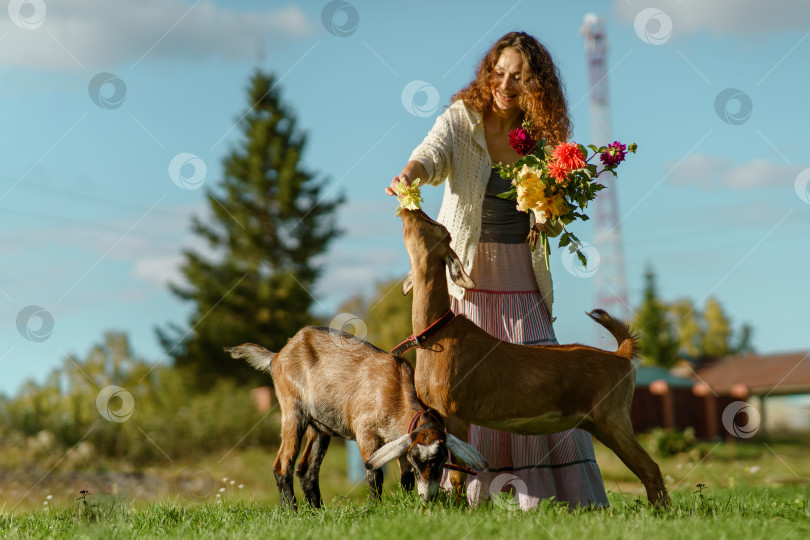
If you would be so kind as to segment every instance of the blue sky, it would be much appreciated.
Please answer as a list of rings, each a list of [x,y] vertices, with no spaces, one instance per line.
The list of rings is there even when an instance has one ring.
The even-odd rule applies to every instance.
[[[589,92],[583,44],[577,29],[589,10],[605,18],[610,43],[609,72],[614,138],[639,143],[639,153],[625,164],[617,187],[630,305],[638,306],[645,264],[653,264],[664,300],[688,297],[701,308],[710,295],[719,299],[735,325],[752,324],[755,347],[762,353],[809,349],[810,204],[806,70],[810,62],[810,7],[787,1],[715,0],[580,2],[510,1],[394,2],[350,1],[339,7],[326,1],[300,2],[153,0],[16,0],[0,16],[0,104],[4,129],[0,130],[0,392],[13,393],[28,377],[40,381],[67,354],[85,355],[107,330],[126,330],[137,354],[152,361],[166,361],[154,335],[154,326],[185,322],[190,309],[169,293],[166,282],[179,280],[180,250],[204,247],[189,231],[191,215],[207,216],[203,189],[184,189],[171,181],[170,162],[181,153],[197,155],[202,187],[215,187],[222,174],[221,160],[239,137],[235,123],[248,105],[244,87],[257,64],[279,76],[282,95],[310,137],[304,164],[328,180],[331,191],[347,196],[336,220],[347,232],[323,257],[326,270],[314,293],[318,313],[330,318],[349,295],[368,290],[374,281],[404,275],[408,264],[394,202],[382,192],[455,92],[467,83],[485,50],[506,31],[523,30],[536,36],[551,50],[565,84],[577,141],[590,143]],[[560,341],[594,343],[593,324],[582,313],[595,307],[594,279],[574,276],[562,263],[562,250],[556,250],[551,261],[555,284],[555,327]],[[424,189],[427,212],[436,216],[442,189]],[[585,241],[593,241],[590,222],[572,229]],[[721,98],[730,87],[738,98]]]

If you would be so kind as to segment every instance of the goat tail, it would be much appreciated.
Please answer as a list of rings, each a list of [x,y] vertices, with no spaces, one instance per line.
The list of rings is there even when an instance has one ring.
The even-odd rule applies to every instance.
[[[624,322],[611,316],[605,311],[601,309],[595,309],[587,314],[590,318],[604,327],[611,333],[616,340],[618,347],[616,353],[621,356],[630,360],[636,357],[639,346],[639,339],[637,334]]]
[[[234,359],[245,359],[251,366],[260,371],[271,373],[271,364],[277,355],[277,353],[272,352],[258,345],[251,343],[246,343],[242,345],[233,347],[226,347],[225,351],[229,353]]]

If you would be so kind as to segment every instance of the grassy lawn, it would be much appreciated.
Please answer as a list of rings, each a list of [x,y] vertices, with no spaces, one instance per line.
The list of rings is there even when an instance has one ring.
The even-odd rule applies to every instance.
[[[97,471],[84,476],[53,471],[22,498],[4,489],[0,506],[0,537],[55,537],[120,538],[164,536],[190,538],[270,537],[291,538],[402,538],[419,537],[484,538],[496,535],[512,538],[735,538],[801,538],[810,536],[810,465],[805,444],[707,444],[701,451],[658,460],[672,494],[672,507],[667,511],[653,511],[640,499],[641,485],[610,452],[597,445],[597,455],[612,505],[607,510],[571,512],[550,502],[534,512],[515,511],[507,504],[488,504],[472,509],[446,496],[426,507],[412,494],[403,494],[397,489],[395,468],[388,469],[383,503],[367,504],[365,484],[350,485],[345,478],[345,456],[342,445],[334,444],[326,458],[321,479],[326,508],[317,512],[303,506],[296,515],[281,508],[271,472],[273,454],[255,450],[214,457],[194,465],[170,463],[166,467],[139,471],[136,476],[145,481],[145,495],[124,481],[114,485],[101,481]],[[199,481],[190,484],[177,481],[182,475]],[[83,501],[77,493],[80,488],[91,491]]]

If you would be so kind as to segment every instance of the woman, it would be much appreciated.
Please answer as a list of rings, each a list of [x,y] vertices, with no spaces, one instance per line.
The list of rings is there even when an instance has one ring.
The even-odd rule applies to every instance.
[[[418,178],[434,186],[446,181],[442,205],[437,220],[447,227],[453,239],[451,244],[478,288],[466,291],[448,281],[454,313],[464,314],[486,331],[502,340],[524,344],[557,344],[550,318],[553,296],[551,277],[545,266],[542,245],[532,253],[525,240],[531,227],[529,214],[517,211],[515,203],[496,197],[511,186],[493,169],[493,163],[514,163],[520,156],[509,146],[508,133],[529,119],[535,138],[545,137],[550,145],[567,140],[571,129],[565,100],[556,69],[547,50],[536,39],[525,33],[511,32],[500,39],[485,56],[478,69],[475,80],[452,98],[452,104],[438,119],[424,141],[413,152],[408,163],[385,191],[393,196],[393,185]],[[591,435],[579,429],[545,436],[517,435],[472,425],[468,441],[486,457],[491,469],[468,479],[468,498],[472,505],[511,484],[523,509],[535,508],[542,499],[553,497],[574,506],[604,506],[608,504],[599,470],[595,461]],[[559,231],[546,231],[553,236]]]

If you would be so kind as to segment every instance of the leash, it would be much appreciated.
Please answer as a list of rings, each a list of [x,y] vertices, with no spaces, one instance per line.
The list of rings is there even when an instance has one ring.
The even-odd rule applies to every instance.
[[[478,473],[477,472],[467,468],[457,465],[455,465],[451,463],[445,463],[443,467],[446,469],[454,470],[462,472],[473,475],[477,475]]]
[[[456,315],[449,308],[439,319],[434,322],[423,332],[418,335],[412,334],[397,346],[391,350],[392,354],[400,356],[409,350],[421,346],[434,337],[452,322]]]
[[[427,410],[425,411],[419,411],[414,415],[409,423],[408,432],[409,434],[413,432],[420,418],[424,416],[428,416],[441,426],[444,423],[431,411]],[[477,475],[477,472],[467,468],[449,463],[444,463],[443,468],[458,471],[473,475]]]

